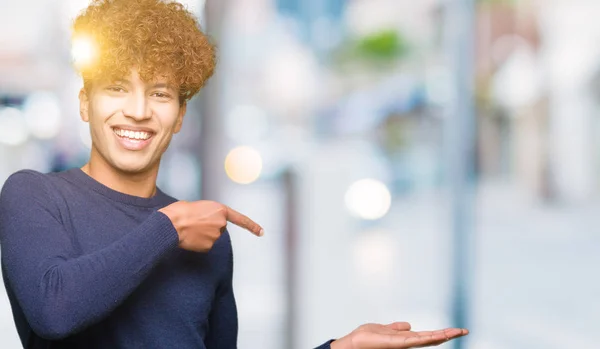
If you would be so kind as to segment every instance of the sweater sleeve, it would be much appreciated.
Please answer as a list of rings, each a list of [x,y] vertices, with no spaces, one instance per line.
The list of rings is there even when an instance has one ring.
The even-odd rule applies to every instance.
[[[325,343],[315,348],[316,349],[330,349],[330,344],[335,340],[330,340]]]
[[[177,233],[167,216],[159,212],[154,212],[135,229],[124,234],[122,238],[103,249],[87,255],[80,255],[75,252],[68,233],[63,227],[57,207],[43,181],[27,172],[20,172],[11,176],[6,182],[0,195],[0,236],[1,256],[7,280],[30,326],[39,337],[53,340],[68,337],[101,320],[111,313],[144,279],[165,254],[177,247],[178,243]]]
[[[231,242],[228,231],[223,236],[225,239],[228,252],[227,271],[224,279],[218,287],[209,318],[209,328],[206,340],[206,348],[233,349],[237,348],[238,327],[237,310],[232,284],[233,272],[233,256]]]

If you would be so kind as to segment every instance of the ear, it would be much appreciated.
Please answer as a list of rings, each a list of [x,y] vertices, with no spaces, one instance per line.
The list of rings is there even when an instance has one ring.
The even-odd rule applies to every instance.
[[[183,121],[187,108],[187,102],[183,102],[179,109],[179,112],[174,130],[174,134],[178,133],[181,129]]]
[[[85,122],[89,122],[89,116],[88,112],[89,106],[89,97],[85,89],[83,88],[82,88],[79,93],[80,109],[80,113],[81,119]]]

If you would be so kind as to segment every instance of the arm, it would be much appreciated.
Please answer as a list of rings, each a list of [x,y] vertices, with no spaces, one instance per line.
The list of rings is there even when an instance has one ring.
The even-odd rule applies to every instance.
[[[227,276],[217,288],[215,299],[209,317],[209,329],[206,340],[206,347],[211,348],[236,349],[237,345],[238,325],[236,304],[232,286],[233,268],[233,256],[230,238],[228,232],[225,232],[223,237],[226,241],[228,253],[227,262]]]
[[[148,219],[117,241],[105,248],[88,255],[78,255],[74,250],[69,235],[62,225],[58,211],[52,203],[48,190],[39,179],[28,173],[19,173],[8,178],[0,196],[0,234],[2,262],[6,270],[8,282],[31,327],[39,336],[49,339],[58,339],[67,337],[106,317],[142,282],[157,263],[168,252],[177,247],[179,241],[178,236],[171,222],[164,214],[157,212],[151,214]]]

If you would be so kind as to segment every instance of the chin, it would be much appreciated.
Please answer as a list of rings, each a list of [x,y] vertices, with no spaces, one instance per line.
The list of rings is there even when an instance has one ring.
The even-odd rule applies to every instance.
[[[136,174],[143,173],[148,171],[152,168],[152,164],[148,162],[141,162],[137,163],[127,162],[118,162],[114,164],[113,163],[113,167],[117,169],[120,172],[130,174]]]
[[[147,168],[141,167],[118,167],[118,170],[123,173],[130,174],[138,174],[143,173],[147,171]]]

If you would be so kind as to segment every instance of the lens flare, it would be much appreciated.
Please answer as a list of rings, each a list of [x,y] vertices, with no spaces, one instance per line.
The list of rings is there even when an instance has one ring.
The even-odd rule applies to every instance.
[[[92,66],[95,62],[98,54],[98,50],[95,41],[89,36],[85,35],[81,35],[74,38],[72,42],[71,53],[74,65],[78,70],[83,70],[88,68]]]

